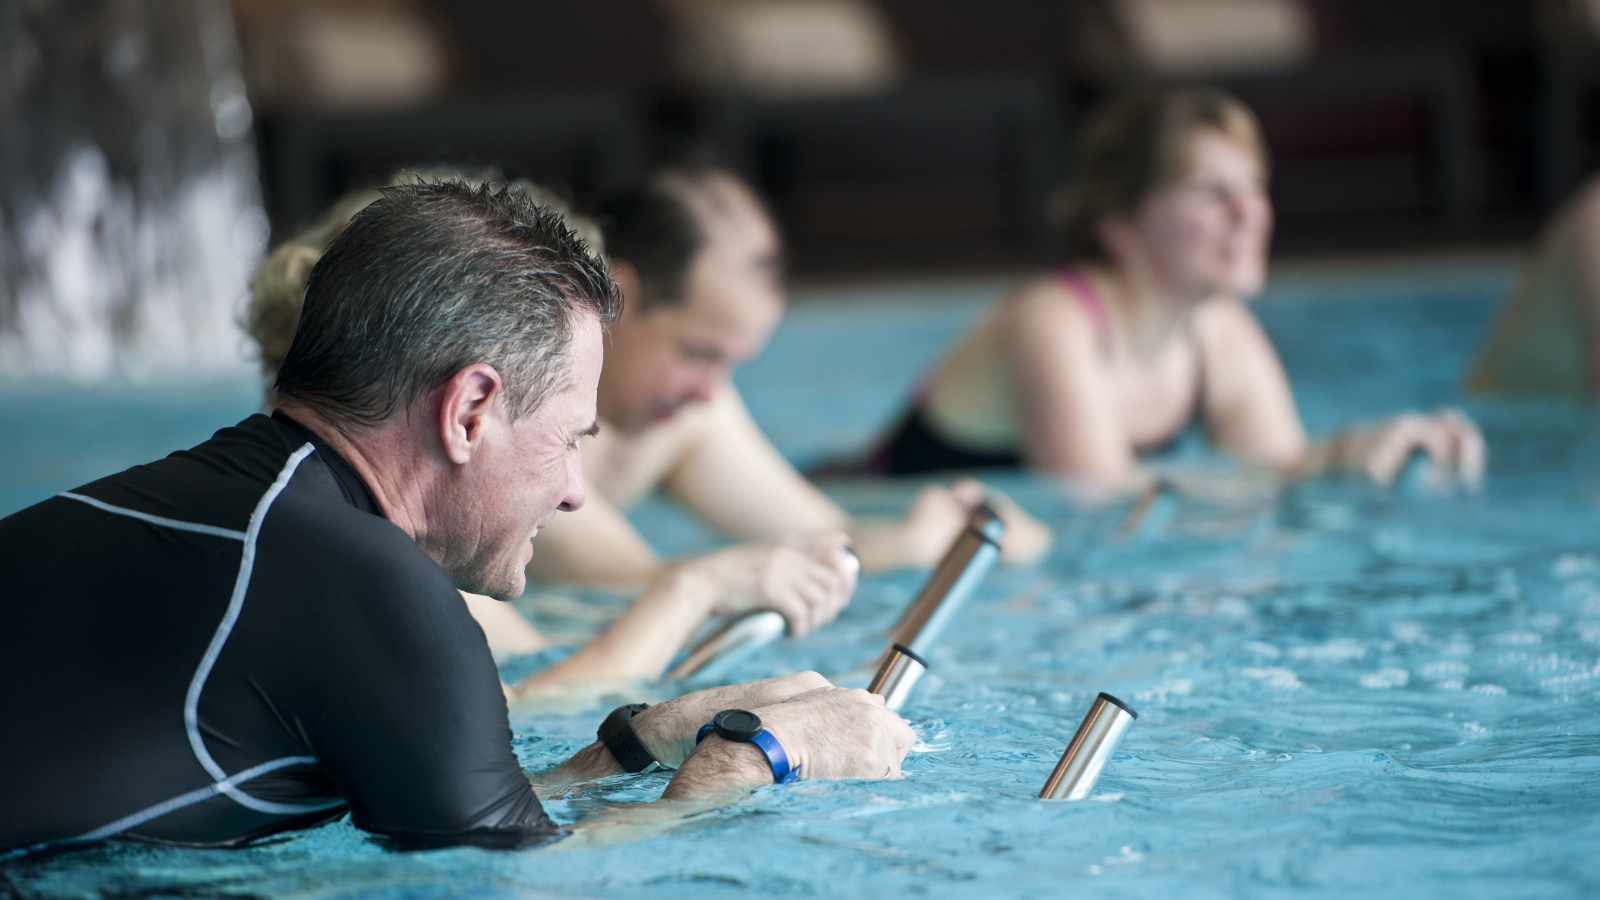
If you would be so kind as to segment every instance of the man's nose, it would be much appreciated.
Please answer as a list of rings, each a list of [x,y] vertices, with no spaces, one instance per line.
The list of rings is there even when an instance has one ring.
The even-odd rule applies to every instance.
[[[586,487],[581,454],[575,451],[570,453],[567,469],[567,491],[559,507],[560,510],[569,512],[575,511],[583,506],[586,501]]]

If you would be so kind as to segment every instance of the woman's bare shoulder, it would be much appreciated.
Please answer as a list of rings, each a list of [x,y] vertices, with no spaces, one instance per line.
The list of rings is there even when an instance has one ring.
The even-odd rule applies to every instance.
[[[1246,335],[1253,336],[1261,333],[1261,326],[1246,302],[1238,297],[1230,295],[1218,295],[1200,303],[1194,310],[1194,328],[1202,342],[1214,345],[1230,343],[1234,339]]]
[[[1084,302],[1054,274],[1041,274],[1016,286],[1005,298],[1003,316],[1013,337],[1052,343],[1093,343],[1102,325],[1089,310]]]

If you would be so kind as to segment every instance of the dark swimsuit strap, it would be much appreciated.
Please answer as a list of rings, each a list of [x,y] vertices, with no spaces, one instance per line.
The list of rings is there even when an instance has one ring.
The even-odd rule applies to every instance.
[[[980,451],[960,446],[941,435],[924,414],[930,379],[925,376],[906,412],[855,471],[862,474],[901,475],[943,470],[1018,466],[1022,464],[1020,453],[1014,450],[1001,452]],[[1064,266],[1057,269],[1055,274],[1091,317],[1102,340],[1110,340],[1110,319],[1108,307],[1094,285],[1076,266]],[[1174,434],[1156,444],[1135,448],[1141,454],[1164,450],[1180,440],[1202,411],[1204,391],[1204,362],[1196,339],[1197,387],[1190,413]]]

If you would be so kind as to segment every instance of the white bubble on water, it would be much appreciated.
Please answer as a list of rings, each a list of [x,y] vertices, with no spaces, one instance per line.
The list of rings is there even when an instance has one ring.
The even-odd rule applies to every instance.
[[[1563,554],[1557,558],[1552,567],[1552,574],[1558,578],[1569,578],[1577,575],[1590,574],[1600,574],[1600,563],[1593,555],[1585,554]]]
[[[1255,641],[1249,641],[1243,645],[1246,650],[1257,655],[1275,659],[1281,656],[1281,650],[1275,646],[1263,642]]]
[[[1239,669],[1238,673],[1244,676],[1261,681],[1268,687],[1290,690],[1296,690],[1304,685],[1292,670],[1279,667],[1269,667],[1263,668],[1247,667]]]
[[[1428,641],[1428,636],[1424,631],[1422,623],[1408,620],[1392,623],[1389,630],[1396,640],[1409,644]]]
[[[1465,684],[1460,680],[1447,680],[1438,682],[1436,688],[1444,690],[1461,690]]]
[[[1482,683],[1471,686],[1470,690],[1475,693],[1485,696],[1503,696],[1508,693],[1507,689],[1490,683]]]
[[[1147,690],[1135,692],[1135,699],[1144,702],[1152,701],[1164,703],[1170,694],[1181,696],[1190,694],[1192,689],[1192,680],[1184,678],[1167,680]]]
[[[1340,638],[1321,645],[1293,647],[1290,652],[1294,659],[1309,659],[1321,661],[1345,661],[1363,658],[1367,650],[1354,638]]]
[[[1246,601],[1239,597],[1230,595],[1219,598],[1215,603],[1215,613],[1220,616],[1232,618],[1243,618],[1249,616],[1249,607]]]
[[[1406,686],[1409,681],[1409,672],[1405,669],[1393,667],[1386,667],[1375,673],[1364,674],[1360,678],[1360,683],[1364,688],[1373,689],[1388,689]]]
[[[1437,681],[1453,678],[1458,679],[1464,678],[1470,670],[1468,665],[1458,661],[1444,660],[1426,664],[1419,670],[1419,674],[1428,680]]]

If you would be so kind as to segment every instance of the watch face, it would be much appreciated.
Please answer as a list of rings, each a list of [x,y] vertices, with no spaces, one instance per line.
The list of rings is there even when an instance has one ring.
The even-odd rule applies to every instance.
[[[760,718],[755,714],[744,710],[730,709],[717,713],[713,720],[717,733],[728,740],[750,741],[763,730]]]

